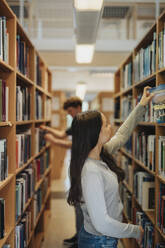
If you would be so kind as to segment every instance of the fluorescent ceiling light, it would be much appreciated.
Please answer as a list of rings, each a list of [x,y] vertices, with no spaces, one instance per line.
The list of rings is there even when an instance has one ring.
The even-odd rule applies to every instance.
[[[83,82],[79,82],[76,87],[76,96],[80,97],[81,100],[83,100],[85,96],[87,87],[86,85],[87,84]]]
[[[93,44],[89,45],[87,44],[85,45],[76,45],[76,62],[79,63],[91,63],[92,59],[93,59],[94,49],[95,45]]]
[[[76,9],[81,11],[82,10],[95,10],[93,11],[98,10],[96,11],[100,10],[101,10],[103,2],[103,0],[74,0],[74,5]]]

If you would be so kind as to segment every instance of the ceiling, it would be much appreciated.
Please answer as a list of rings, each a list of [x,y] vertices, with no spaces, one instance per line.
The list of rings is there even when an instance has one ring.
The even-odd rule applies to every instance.
[[[76,14],[73,10],[73,0],[24,0],[25,9],[24,7],[26,18],[24,22],[25,27],[33,40],[37,39],[41,37],[44,39],[63,39],[74,40],[74,34],[75,28],[77,24],[76,21],[82,23],[85,18],[86,23],[86,26],[84,26],[84,33],[87,34],[85,29],[86,29],[90,26],[92,21],[93,21],[91,11],[89,15],[86,12],[84,18],[81,13],[75,21]],[[121,39],[127,39],[127,27],[126,22],[128,19],[134,18],[134,10],[136,15],[137,30],[136,39],[139,39],[142,35],[152,24],[155,20],[155,9],[156,5],[154,0],[125,0],[121,1],[117,0],[104,0],[103,7],[102,16],[98,30],[97,39],[105,40],[114,39],[112,40]],[[16,12],[19,16],[19,9],[15,6],[19,6],[19,1],[9,0],[7,1]],[[160,11],[161,13],[165,5],[165,0],[160,0]],[[131,27],[130,28],[130,35],[129,39],[133,39]],[[58,50],[58,46],[53,49]]]
[[[83,80],[82,76],[83,74],[80,67],[84,67],[84,65],[79,65],[74,62],[74,51],[76,38],[84,42],[90,38],[92,40],[97,32],[94,63],[85,67],[86,72],[91,71],[91,67],[95,70],[105,71],[110,70],[112,73],[121,63],[121,62],[136,45],[152,25],[155,22],[156,8],[155,0],[104,0],[101,18],[94,19],[93,15],[90,13],[86,13],[84,18],[82,13],[76,13],[73,8],[73,0],[24,0],[24,10],[25,18],[23,21],[23,25],[34,44],[42,53],[47,61],[48,65],[51,65],[51,69],[55,71],[59,70],[58,79],[62,87],[62,77],[64,69],[69,74],[70,69],[76,71]],[[19,0],[7,0],[8,3],[19,17]],[[165,0],[160,0],[159,13],[161,13],[165,7]],[[92,34],[90,30],[90,26],[95,24],[95,20],[97,20],[96,31]],[[64,87],[60,89],[67,89],[67,85],[63,83]],[[104,79],[101,79],[102,85],[104,85]],[[76,30],[77,25],[81,30],[80,34],[80,30]],[[68,76],[71,83],[72,77]],[[105,89],[107,84],[105,79]],[[109,55],[110,62],[107,60]],[[65,63],[65,67],[61,65]],[[95,87],[92,91],[96,91]],[[65,74],[65,81],[67,77]],[[76,37],[75,32],[76,31],[77,37]]]

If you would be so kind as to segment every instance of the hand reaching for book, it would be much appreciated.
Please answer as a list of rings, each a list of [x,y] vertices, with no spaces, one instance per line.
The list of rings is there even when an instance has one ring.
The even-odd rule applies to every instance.
[[[40,129],[45,130],[47,130],[47,126],[43,125],[40,125]]]
[[[140,238],[137,240],[140,245],[141,245],[143,238],[144,234],[144,230],[143,230],[142,226],[139,226],[140,232]]]
[[[150,102],[154,95],[154,93],[150,93],[148,90],[152,87],[146,86],[144,89],[142,97],[140,101],[140,104],[144,106],[145,106]]]

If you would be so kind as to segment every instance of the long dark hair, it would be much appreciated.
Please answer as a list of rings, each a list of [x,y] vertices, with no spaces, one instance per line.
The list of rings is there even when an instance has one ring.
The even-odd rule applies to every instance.
[[[105,162],[110,169],[111,170],[117,175],[118,181],[119,182],[123,181],[125,177],[125,173],[123,169],[118,166],[113,156],[111,155],[113,154],[109,154],[105,148],[103,147],[101,151],[100,156],[103,162]]]
[[[72,126],[72,147],[71,151],[70,174],[71,185],[68,197],[68,203],[75,206],[81,202],[82,196],[81,179],[81,175],[82,169],[87,158],[90,152],[97,144],[102,125],[102,117],[100,112],[96,111],[88,111],[75,115],[77,116],[73,119]],[[117,166],[112,156],[104,149],[102,149],[101,156],[102,160],[107,164],[109,168],[118,175],[122,172],[114,168]],[[122,177],[122,175],[118,176],[119,182]]]

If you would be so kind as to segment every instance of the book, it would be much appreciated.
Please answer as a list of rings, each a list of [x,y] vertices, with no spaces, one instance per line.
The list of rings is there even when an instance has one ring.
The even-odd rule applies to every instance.
[[[5,232],[5,200],[2,198],[0,198],[0,239],[4,238]]]
[[[155,190],[155,186],[154,179],[149,173],[145,172],[136,172],[134,176],[134,190],[135,196],[138,202],[141,206],[143,210],[147,211],[152,210],[155,208],[155,196],[154,198]]]
[[[150,89],[149,90],[150,93],[154,93],[154,96],[152,100],[154,103],[158,103],[165,102],[165,84],[162,84],[156,87],[154,87]]]

